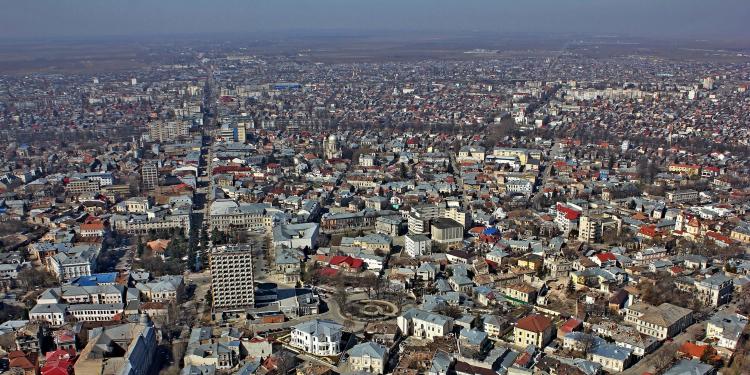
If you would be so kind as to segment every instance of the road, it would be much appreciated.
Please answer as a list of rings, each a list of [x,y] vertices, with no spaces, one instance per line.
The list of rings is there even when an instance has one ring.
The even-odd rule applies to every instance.
[[[248,323],[248,325],[255,329],[256,332],[262,332],[266,331],[290,328],[300,323],[317,319],[326,319],[338,322],[343,322],[346,318],[341,314],[339,305],[332,299],[325,299],[328,309],[325,313],[314,315],[303,316],[296,319],[279,323],[268,323],[256,324]]]

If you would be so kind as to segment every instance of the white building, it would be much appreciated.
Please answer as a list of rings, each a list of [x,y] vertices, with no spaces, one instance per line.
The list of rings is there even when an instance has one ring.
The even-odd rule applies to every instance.
[[[111,321],[118,315],[123,314],[125,305],[121,303],[115,304],[78,304],[69,306],[68,309],[69,313],[78,321]]]
[[[730,314],[726,312],[720,312],[712,316],[708,321],[706,331],[706,337],[710,339],[713,338],[718,340],[717,346],[732,350],[736,349],[744,329],[748,322],[748,318],[738,314]]]
[[[419,309],[412,308],[397,318],[397,324],[405,336],[415,336],[421,338],[432,340],[436,337],[441,337],[451,332],[453,325],[453,319],[449,317]]]
[[[29,311],[29,318],[31,321],[46,322],[53,326],[62,326],[65,322],[68,306],[65,304],[54,303],[52,304],[38,304]]]
[[[376,374],[383,374],[385,371],[385,365],[388,360],[388,353],[387,348],[379,344],[371,342],[366,342],[355,345],[348,351],[349,357],[348,363],[349,362],[352,371],[357,371],[368,372]]]
[[[59,248],[60,252],[49,258],[48,269],[62,281],[67,282],[82,276],[91,276],[92,270],[96,268],[96,261],[99,251],[98,247],[93,246],[81,245],[68,248],[64,247]]]
[[[639,302],[630,306],[625,309],[625,322],[633,324],[639,332],[663,340],[674,336],[692,324],[693,314],[692,310],[673,305],[668,303],[664,303],[658,306],[654,306]]]
[[[408,234],[404,236],[405,248],[405,253],[412,257],[416,257],[431,254],[431,240],[427,236],[420,234]]]
[[[729,302],[731,298],[733,289],[733,281],[724,274],[722,273],[717,273],[703,280],[695,282],[695,286],[698,292],[698,297],[704,304],[716,307]]]
[[[337,355],[341,352],[340,344],[343,326],[333,321],[316,319],[308,322],[301,323],[293,327],[291,334],[290,345],[296,348],[303,350],[308,353],[320,356],[332,356]]]
[[[281,247],[302,249],[306,247],[310,249],[316,248],[319,231],[319,225],[316,223],[302,223],[298,224],[284,224],[278,225],[273,228],[273,243],[274,247]]]

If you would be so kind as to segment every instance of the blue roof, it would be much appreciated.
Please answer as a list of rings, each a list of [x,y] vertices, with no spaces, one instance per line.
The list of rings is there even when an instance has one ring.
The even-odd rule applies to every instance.
[[[111,284],[115,283],[118,274],[115,272],[111,272],[109,273],[101,273],[93,274],[89,276],[81,276],[75,279],[71,283],[72,285],[81,286],[95,286],[103,284]]]
[[[488,235],[494,235],[500,232],[499,231],[497,228],[493,227],[488,227],[490,228],[486,228],[483,232],[483,234]]]

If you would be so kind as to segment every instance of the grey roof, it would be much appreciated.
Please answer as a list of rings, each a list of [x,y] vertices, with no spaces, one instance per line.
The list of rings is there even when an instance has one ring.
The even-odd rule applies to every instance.
[[[666,371],[663,375],[706,375],[712,373],[713,369],[713,366],[706,364],[694,359],[688,360],[684,359],[679,362]]]
[[[722,328],[722,336],[728,339],[734,340],[738,340],[748,322],[748,318],[738,314],[731,314],[725,311],[721,311],[710,317],[709,322],[714,325]]]
[[[198,365],[200,366],[192,365],[188,365],[181,370],[180,375],[214,375],[216,371],[215,366],[211,365]]]
[[[280,241],[286,241],[295,238],[311,238],[318,227],[318,223],[301,223],[297,224],[286,224],[275,226],[273,229],[273,240],[277,242]]]
[[[402,317],[409,320],[417,319],[429,322],[436,324],[442,325],[453,320],[449,317],[427,311],[414,308],[409,309],[409,310],[402,314]]]
[[[293,254],[287,251],[285,251],[281,250],[276,253],[275,262],[275,264],[299,264],[300,260]]]
[[[10,320],[0,324],[0,333],[4,334],[5,333],[16,331],[26,326],[29,322],[28,320]]]
[[[322,320],[317,319],[301,323],[294,326],[294,329],[317,337],[324,336],[329,337],[334,335],[341,331],[343,327],[342,325],[333,321],[327,320]]]
[[[614,344],[604,343],[598,343],[590,352],[595,355],[619,361],[625,361],[632,353],[632,349],[625,348]]]
[[[387,351],[387,348],[379,344],[371,342],[363,342],[352,347],[348,352],[350,357],[359,357],[368,356],[374,358],[384,359]]]
[[[30,314],[45,313],[62,313],[64,314],[68,305],[64,304],[59,304],[38,304],[30,310]]]
[[[453,361],[452,356],[445,352],[439,350],[435,354],[432,360],[432,364],[429,373],[432,374],[447,374],[448,371]]]
[[[248,214],[256,214],[258,215],[263,214],[268,207],[266,204],[256,203],[239,203],[230,199],[217,199],[211,204],[210,211],[210,215],[225,215]]]
[[[485,332],[473,329],[469,329],[463,328],[460,333],[460,339],[466,340],[469,344],[474,345],[481,345],[487,338],[487,333]]]
[[[725,283],[729,281],[730,282],[733,280],[729,278],[722,272],[713,275],[699,282],[701,284],[712,287],[718,287]]]
[[[430,241],[430,238],[423,234],[408,234],[404,236],[407,237],[411,240],[415,242],[426,242]]]

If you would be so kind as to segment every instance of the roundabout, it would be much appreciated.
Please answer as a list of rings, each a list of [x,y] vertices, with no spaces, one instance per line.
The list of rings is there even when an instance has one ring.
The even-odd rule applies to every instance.
[[[400,309],[394,304],[388,301],[371,299],[363,299],[349,302],[344,310],[344,314],[350,319],[362,321],[379,321],[391,319],[397,317]]]

